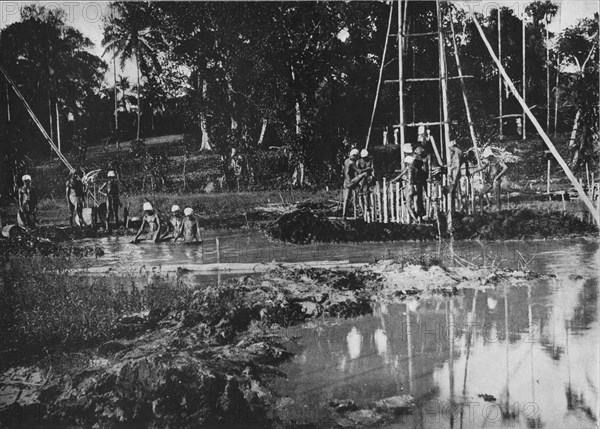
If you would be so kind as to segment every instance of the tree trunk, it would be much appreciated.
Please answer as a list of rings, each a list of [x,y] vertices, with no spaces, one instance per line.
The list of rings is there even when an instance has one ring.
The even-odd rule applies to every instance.
[[[261,130],[257,144],[258,148],[259,147],[263,144],[264,138],[266,131],[268,123],[268,119],[264,118],[262,120],[262,125]]]
[[[297,185],[302,186],[304,183],[304,162],[299,153],[295,154],[296,158],[296,163],[292,177],[292,185]],[[300,91],[296,91],[295,110],[295,129],[298,140],[300,140],[301,134],[301,126],[302,118],[300,100],[301,102],[302,95]],[[293,88],[297,86],[296,76],[295,71],[293,66],[291,66],[291,75],[293,84]]]
[[[228,76],[226,77],[227,83],[227,90],[228,100],[231,106],[230,121],[231,124],[230,127],[232,135],[236,135],[238,128],[238,123],[235,117],[236,104],[235,102],[233,90],[233,86],[231,82],[231,78]]]
[[[209,139],[207,128],[207,124],[206,115],[203,109],[200,114],[200,124],[202,136],[201,137],[201,146],[200,150],[212,151],[212,149],[210,144]],[[206,79],[202,79],[202,96],[203,102],[206,102],[208,85]]]
[[[571,149],[575,147],[575,141],[577,133],[578,124],[581,112],[582,111],[578,110],[575,117],[573,125],[571,134],[568,145],[568,148]],[[577,162],[579,157],[579,149],[577,148],[574,152],[571,164],[575,166]]]
[[[113,58],[114,90],[114,110],[115,126],[115,130],[118,130],[118,103],[117,99],[118,95],[117,84],[116,61],[116,55],[114,55]]]
[[[137,102],[138,106],[137,107],[137,127],[136,140],[140,140],[140,126],[141,112],[140,93],[141,89],[140,84],[140,79],[139,56],[139,52],[136,51],[136,55],[137,75]]]

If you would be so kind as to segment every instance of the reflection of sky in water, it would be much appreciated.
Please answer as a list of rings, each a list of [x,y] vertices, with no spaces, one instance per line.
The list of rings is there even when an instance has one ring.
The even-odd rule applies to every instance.
[[[598,415],[599,360],[598,291],[599,247],[597,243],[574,242],[558,251],[553,245],[540,249],[532,269],[557,274],[556,279],[534,281],[528,286],[508,288],[501,287],[478,291],[468,290],[451,299],[437,298],[378,307],[373,314],[349,320],[325,321],[319,329],[293,328],[289,334],[301,336],[304,360],[295,359],[283,367],[289,379],[275,381],[277,391],[306,404],[314,415],[324,415],[321,406],[331,399],[354,399],[361,407],[384,397],[409,393],[415,397],[418,407],[411,415],[399,416],[392,427],[421,427],[432,428],[527,427],[542,425],[546,428],[581,428],[596,427]],[[450,347],[449,325],[454,326],[454,347]],[[487,403],[480,395],[492,395],[497,401]],[[450,412],[451,397],[456,405],[454,414]],[[588,278],[577,278],[572,275],[582,274]]]

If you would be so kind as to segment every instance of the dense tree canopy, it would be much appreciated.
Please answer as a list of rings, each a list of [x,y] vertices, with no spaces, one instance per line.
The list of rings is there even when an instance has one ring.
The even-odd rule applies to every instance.
[[[105,18],[103,46],[108,60],[115,54],[120,65],[133,60],[138,72],[133,86],[124,78],[105,77],[112,88],[117,87],[121,131],[131,138],[167,133],[188,133],[199,148],[217,150],[226,158],[233,147],[249,153],[268,146],[286,146],[291,164],[306,163],[313,182],[327,174],[336,174],[340,156],[351,146],[364,146],[381,62],[385,63],[384,80],[398,79],[397,39],[390,36],[387,59],[382,58],[390,4],[379,2],[113,2]],[[88,130],[89,141],[108,135],[114,127],[114,91],[102,91],[106,63],[89,53],[90,41],[65,23],[61,13],[38,6],[24,8],[22,21],[6,27],[1,33],[2,61],[43,118],[49,118],[49,107],[57,103],[64,116],[73,115],[75,126]],[[561,98],[559,128],[569,129],[576,110],[586,110],[587,135],[578,152],[590,155],[593,145],[597,112],[592,97],[598,86],[597,18],[583,21],[559,34],[550,52],[550,87],[554,87],[559,61],[565,69],[557,93],[570,95]],[[447,61],[450,75],[457,75],[449,24],[453,20],[464,74],[468,75],[467,92],[481,139],[494,138],[498,106],[498,73],[468,14],[450,4],[443,7]],[[542,123],[545,118],[546,25],[559,10],[554,2],[537,0],[526,8],[527,100]],[[409,38],[404,47],[404,76],[411,78],[437,77],[438,70],[437,40],[434,36]],[[521,18],[508,8],[502,8],[502,62],[517,87],[521,87],[522,56]],[[407,82],[405,105],[407,121],[436,120],[440,114],[438,82]],[[398,122],[397,83],[383,84],[370,145],[381,142],[381,130]],[[408,2],[407,32],[430,32],[436,29],[435,2]],[[449,82],[450,116],[456,120],[451,131],[460,138],[468,136],[458,81]],[[492,46],[497,46],[497,10],[490,10],[488,16],[477,15]],[[24,115],[13,114],[13,126],[2,130],[3,135],[29,129],[27,136],[37,135]],[[520,106],[505,92],[505,113],[520,113]],[[394,9],[391,33],[396,34],[397,20]],[[94,123],[87,123],[85,117],[94,114]],[[579,73],[569,73],[574,66]]]

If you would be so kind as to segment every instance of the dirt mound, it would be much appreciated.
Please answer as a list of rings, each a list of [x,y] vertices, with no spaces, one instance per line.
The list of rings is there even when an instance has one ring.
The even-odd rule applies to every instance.
[[[266,228],[268,235],[275,239],[298,244],[306,244],[314,242],[352,242],[412,240],[434,240],[438,238],[436,225],[426,224],[367,223],[361,220],[351,220],[344,222],[329,219],[323,212],[304,207],[293,212],[284,214]],[[478,239],[495,240],[549,238],[591,235],[598,235],[598,228],[571,215],[560,212],[543,213],[527,209],[520,209],[471,215],[456,212],[453,217],[454,239]],[[440,222],[442,233],[445,238],[446,220],[442,215]]]
[[[12,256],[31,256],[35,255],[48,256],[70,256],[85,257],[89,256],[98,257],[104,255],[104,250],[98,246],[65,246],[54,242],[47,239],[25,234],[21,234],[8,238],[0,237],[0,260],[6,261]]]
[[[267,232],[272,238],[298,244],[305,244],[313,242],[353,242],[376,241],[411,240],[434,240],[437,235],[437,228],[430,224],[423,224],[367,223],[361,220],[356,220],[344,222],[329,219],[323,212],[313,210],[309,208],[302,208],[296,211],[285,214],[267,227]]]
[[[473,215],[455,214],[453,219],[454,235],[455,239],[485,239],[489,240],[508,239],[522,239],[551,238],[587,235],[597,235],[599,230],[596,226],[583,221],[572,215],[555,212],[546,213],[525,209],[517,209]]]

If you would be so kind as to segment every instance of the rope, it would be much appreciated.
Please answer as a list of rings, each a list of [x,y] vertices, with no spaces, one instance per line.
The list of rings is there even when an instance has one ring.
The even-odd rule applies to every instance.
[[[34,122],[38,127],[45,138],[61,160],[69,170],[70,172],[74,172],[75,170],[61,152],[47,133],[46,131],[27,102],[15,83],[5,70],[1,64],[0,66],[0,70],[9,84],[10,84],[13,90],[21,101],[22,101],[26,109]]]
[[[379,95],[382,78],[383,70],[385,66],[385,60],[387,49],[390,31],[392,19],[393,7],[393,2],[390,5],[390,10],[386,35],[383,53],[379,75],[376,93],[369,127],[365,145],[365,149],[367,149],[369,142],[377,104]]]

